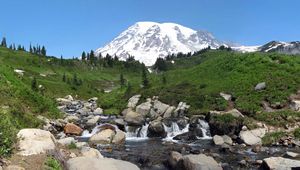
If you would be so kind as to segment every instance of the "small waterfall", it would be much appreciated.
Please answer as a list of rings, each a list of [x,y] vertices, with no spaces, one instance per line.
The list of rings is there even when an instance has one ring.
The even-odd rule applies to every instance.
[[[199,123],[198,128],[201,128],[203,135],[203,137],[198,138],[200,139],[209,139],[213,138],[211,137],[209,124],[205,121],[201,119],[198,120]]]
[[[164,128],[167,133],[167,138],[166,136],[165,140],[173,140],[173,136],[174,137],[181,134],[185,133],[189,131],[189,124],[185,125],[187,126],[181,130],[176,122],[172,122],[171,126],[169,127],[164,124],[163,123]]]
[[[141,127],[125,126],[126,140],[143,140],[148,139],[147,134],[149,124],[146,124]]]
[[[94,127],[90,133],[88,130],[84,130],[81,136],[81,137],[85,138],[89,138],[95,134],[99,131],[99,127],[102,125],[98,125]]]

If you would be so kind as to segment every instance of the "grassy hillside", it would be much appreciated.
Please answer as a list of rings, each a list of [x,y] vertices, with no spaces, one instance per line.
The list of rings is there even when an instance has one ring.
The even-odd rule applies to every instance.
[[[212,109],[223,110],[227,104],[219,95],[220,91],[234,95],[236,107],[245,113],[252,114],[261,110],[261,102],[266,101],[271,104],[280,103],[285,104],[290,94],[294,93],[299,89],[300,77],[300,58],[298,57],[272,53],[253,53],[243,54],[234,52],[222,51],[214,51],[212,50],[190,58],[183,58],[175,60],[174,67],[169,61],[169,71],[163,73],[159,76],[152,76],[151,88],[143,92],[146,94],[157,94],[165,101],[171,103],[176,103],[182,100],[191,104],[194,112],[205,112]],[[255,91],[254,88],[256,84],[262,82],[266,82],[267,88],[262,91]],[[166,83],[162,84],[162,77],[166,77]]]
[[[180,101],[184,101],[191,105],[190,114],[197,114],[206,113],[210,110],[225,110],[230,105],[218,93],[223,92],[232,94],[235,100],[234,104],[236,108],[258,120],[268,120],[268,124],[281,125],[285,122],[273,123],[281,117],[290,116],[300,116],[290,111],[275,113],[268,113],[256,114],[262,111],[261,102],[265,101],[271,104],[286,104],[290,95],[299,89],[300,79],[300,57],[271,53],[254,53],[244,54],[219,50],[209,50],[198,55],[186,58],[178,58],[173,61],[166,61],[167,71],[158,73],[147,74],[151,85],[145,89],[140,87],[142,80],[141,71],[143,66],[133,61],[131,63],[115,61],[114,67],[109,67],[102,63],[92,64],[87,61],[83,62],[75,59],[61,60],[56,58],[39,56],[21,51],[13,51],[9,49],[0,47],[0,132],[0,155],[9,154],[14,141],[14,137],[18,129],[26,127],[35,127],[40,126],[40,122],[36,119],[36,114],[56,118],[61,116],[58,110],[54,99],[70,94],[81,99],[87,99],[95,96],[99,98],[98,104],[104,109],[106,114],[119,114],[126,105],[128,99],[131,95],[139,93],[145,98],[158,95],[162,101],[176,106]],[[259,91],[254,90],[255,84],[266,81],[267,86],[265,90]],[[120,87],[120,73],[125,76],[127,86]],[[42,85],[42,87],[35,90],[31,88],[34,78],[37,82],[37,86]],[[13,71],[16,69],[25,70],[23,77]],[[113,90],[109,93],[105,93],[105,90]]]

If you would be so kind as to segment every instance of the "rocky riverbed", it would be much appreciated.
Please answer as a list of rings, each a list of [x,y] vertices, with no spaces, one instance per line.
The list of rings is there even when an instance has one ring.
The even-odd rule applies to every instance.
[[[159,101],[158,97],[149,98],[142,102],[141,95],[136,95],[130,98],[127,106],[122,113],[117,116],[108,116],[103,114],[103,110],[97,106],[97,98],[92,98],[87,101],[76,100],[70,95],[63,98],[58,98],[59,109],[66,114],[64,119],[50,120],[43,117],[39,117],[44,123],[43,130],[37,129],[24,129],[19,132],[18,136],[20,140],[17,154],[25,157],[42,154],[51,154],[60,160],[66,169],[146,169],[184,169],[188,170],[205,169],[288,169],[300,166],[299,156],[300,150],[298,141],[288,136],[272,146],[266,147],[262,146],[262,138],[271,128],[258,121],[256,129],[250,129],[239,121],[245,116],[234,108],[228,111],[212,111],[206,115],[196,115],[188,117],[188,110],[190,106],[182,101],[175,107]],[[226,123],[220,123],[215,115],[230,114],[238,120]],[[4,167],[14,166],[8,164]],[[70,149],[70,145],[75,148]],[[223,94],[227,98],[229,97]]]

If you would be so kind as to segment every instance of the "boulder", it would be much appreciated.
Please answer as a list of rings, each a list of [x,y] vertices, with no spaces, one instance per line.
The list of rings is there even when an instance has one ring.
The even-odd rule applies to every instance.
[[[222,137],[225,144],[232,145],[233,143],[232,139],[228,136],[227,135],[223,135]]]
[[[156,112],[162,116],[163,116],[163,115],[165,112],[170,106],[157,100],[155,100],[153,106],[153,107],[156,111]]]
[[[171,118],[173,115],[173,113],[176,108],[173,106],[172,106],[168,107],[168,108],[165,112],[163,116],[163,118]]]
[[[136,112],[144,116],[144,117],[148,115],[152,106],[151,102],[146,102],[142,103],[140,105],[136,106]]]
[[[97,133],[90,137],[92,138],[89,139],[89,143],[90,142],[94,144],[108,144],[112,142],[114,135],[115,137],[116,132],[110,129],[106,129],[104,130],[103,130]]]
[[[184,167],[179,168],[180,164],[179,166],[179,162],[183,159],[183,157],[179,152],[173,151],[171,151],[169,156],[168,161],[169,166],[173,169],[181,169]]]
[[[85,107],[82,108],[77,110],[76,113],[77,113],[83,116],[88,115],[90,115],[88,114],[92,111],[91,110]]]
[[[266,83],[264,82],[260,82],[262,83],[258,83],[255,87],[256,92],[257,91],[264,90],[266,87]]]
[[[97,97],[93,97],[93,98],[88,99],[88,102],[95,102],[99,99]]]
[[[289,158],[300,158],[300,154],[299,153],[291,152],[286,152],[285,156]]]
[[[53,135],[48,131],[37,129],[23,129],[18,132],[17,137],[19,141],[18,144],[18,150],[19,150],[18,154],[24,156],[34,155],[38,154],[45,153],[50,150],[54,150],[55,148],[56,141]]]
[[[79,119],[77,116],[73,115],[68,115],[70,116],[67,116],[64,120],[69,123],[74,123],[80,120]]]
[[[70,95],[66,95],[68,96],[63,97],[68,100],[73,101],[75,99]]]
[[[265,133],[266,133],[266,129],[264,128],[258,128],[258,129],[243,131],[240,132],[239,136],[244,143],[248,145],[254,145],[261,144],[261,138],[264,137]]]
[[[93,112],[94,115],[102,115],[103,113],[103,109],[98,107],[99,108],[96,108]]]
[[[64,133],[66,134],[77,135],[77,136],[81,135],[81,134],[83,131],[83,129],[76,125],[72,123],[68,123],[64,128]]]
[[[163,138],[167,136],[167,134],[165,130],[162,122],[161,119],[159,119],[159,118],[149,123],[147,136],[150,137],[161,137]]]
[[[118,118],[114,120],[114,122],[118,127],[119,129],[124,130],[125,130],[125,124],[126,124],[124,120],[125,119],[119,118]]]
[[[86,123],[87,126],[90,127],[94,126],[100,121],[101,117],[99,116],[93,116],[92,118],[88,119],[88,121]]]
[[[135,165],[129,162],[114,159],[110,158],[105,158],[99,159],[95,158],[83,157],[78,157],[70,159],[66,162],[67,166],[68,170],[139,170],[139,168]]]
[[[88,143],[86,142],[77,142],[75,143],[76,147],[77,148],[81,148],[89,146],[88,145]]]
[[[130,108],[135,108],[140,99],[141,95],[134,95],[136,96],[132,96],[128,101],[128,103],[127,107]]]
[[[98,150],[93,148],[88,147],[84,147],[81,149],[81,153],[83,157],[96,158],[100,159],[103,158],[104,158]]]
[[[66,105],[64,106],[72,104],[72,100],[70,100],[63,98],[57,98],[56,100],[60,106]]]
[[[173,117],[176,117],[174,118],[179,117],[183,117],[184,115],[190,107],[190,105],[188,105],[184,102],[180,102],[174,112]]]
[[[263,160],[263,164],[261,165],[263,169],[280,170],[286,170],[295,168],[300,168],[300,162],[299,160],[295,160],[279,157],[271,157]]]
[[[58,140],[57,143],[61,144],[62,145],[70,145],[72,143],[76,143],[77,141],[72,137],[66,137],[68,138],[63,138]]]
[[[123,144],[125,142],[126,136],[125,132],[124,132],[120,130],[116,130],[116,133],[113,138],[112,143],[115,144]]]
[[[224,141],[222,137],[218,135],[214,135],[216,136],[213,136],[213,141],[215,145],[223,145],[224,143]]]
[[[220,95],[222,97],[227,101],[231,101],[232,97],[232,95],[224,93],[221,92]]]
[[[192,154],[183,156],[183,164],[185,169],[188,170],[222,170],[221,164],[220,166],[212,157],[207,156],[203,154],[195,155],[190,155]]]
[[[145,121],[144,117],[142,117],[144,116],[138,113],[133,111],[129,111],[126,115],[125,117],[125,121],[129,124],[127,125],[139,126],[143,125]]]
[[[295,111],[300,111],[300,100],[292,100],[290,103],[290,108]]]
[[[153,120],[157,119],[160,115],[152,108],[150,110],[149,116],[151,120]]]

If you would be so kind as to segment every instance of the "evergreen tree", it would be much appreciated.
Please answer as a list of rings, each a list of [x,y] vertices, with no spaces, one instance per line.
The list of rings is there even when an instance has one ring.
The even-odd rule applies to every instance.
[[[89,56],[91,64],[94,64],[96,60],[96,58],[93,50],[92,49]]]
[[[157,59],[154,65],[154,69],[156,69],[160,71],[166,71],[167,70],[167,66],[166,61],[162,58],[157,58]]]
[[[130,97],[132,92],[132,87],[130,83],[131,82],[128,82],[127,87],[125,94],[126,97]]]
[[[142,72],[142,83],[144,87],[148,87],[149,85],[149,81],[147,75],[147,69],[144,65]]]
[[[32,53],[33,53],[32,45],[30,43],[29,52]]]
[[[83,50],[81,57],[81,58],[83,61],[86,60],[86,54]]]
[[[41,55],[46,56],[46,50],[44,46],[42,46],[41,53]]]
[[[125,84],[125,80],[122,72],[120,75],[120,84],[122,88]]]
[[[64,81],[62,82],[66,82],[66,76],[64,72],[63,76],[62,80]]]
[[[31,84],[31,89],[35,91],[37,91],[38,90],[37,81],[35,77],[34,77]]]
[[[61,66],[63,63],[63,56],[61,54],[60,61]]]
[[[7,47],[6,38],[4,36],[1,42],[1,46],[3,47]]]
[[[78,74],[74,73],[73,78],[73,83],[74,85],[78,85],[78,80],[77,75]]]
[[[162,77],[162,82],[164,85],[167,84],[166,76],[164,74]]]

